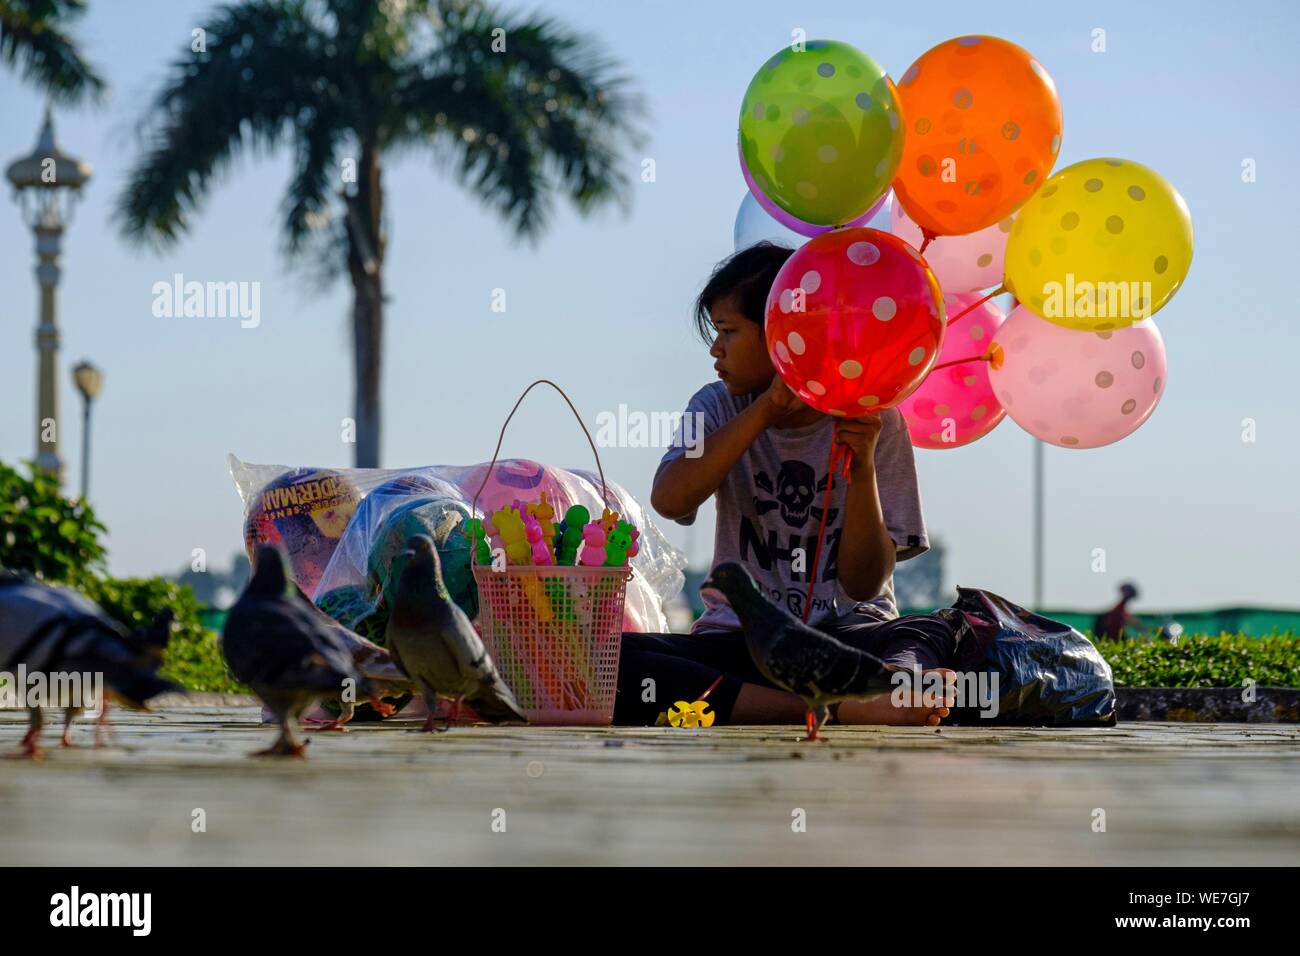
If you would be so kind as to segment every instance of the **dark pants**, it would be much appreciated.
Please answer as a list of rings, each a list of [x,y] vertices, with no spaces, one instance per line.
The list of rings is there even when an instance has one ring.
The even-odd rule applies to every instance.
[[[743,683],[773,687],[754,665],[741,631],[720,631],[695,634],[623,633],[614,716],[615,725],[654,726],[659,715],[678,700],[694,701],[722,677],[707,699],[721,724],[727,724]],[[956,647],[953,627],[942,617],[934,614],[908,616],[883,622],[866,615],[854,615],[847,619],[818,627],[844,643],[877,656],[888,665],[911,670],[949,666]],[[654,681],[654,701],[645,701],[647,678]]]

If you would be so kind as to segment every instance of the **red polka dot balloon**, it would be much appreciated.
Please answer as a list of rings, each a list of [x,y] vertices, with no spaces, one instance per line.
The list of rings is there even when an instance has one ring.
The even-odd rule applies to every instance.
[[[776,277],[766,303],[766,344],[777,373],[804,402],[828,415],[855,418],[896,405],[920,385],[936,360],[945,332],[945,312],[940,288],[931,270],[916,249],[894,236],[871,228],[842,228],[814,237],[788,259]]]

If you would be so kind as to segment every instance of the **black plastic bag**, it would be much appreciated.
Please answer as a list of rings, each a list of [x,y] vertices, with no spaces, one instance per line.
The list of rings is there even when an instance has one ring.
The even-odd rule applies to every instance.
[[[968,725],[1077,726],[1115,726],[1116,704],[1112,670],[1096,647],[1080,632],[1066,624],[1035,614],[993,593],[979,589],[957,587],[959,598],[951,608],[936,612],[951,621],[958,635],[953,667],[959,674],[996,675],[997,715],[981,717],[981,708],[967,699],[943,723]]]

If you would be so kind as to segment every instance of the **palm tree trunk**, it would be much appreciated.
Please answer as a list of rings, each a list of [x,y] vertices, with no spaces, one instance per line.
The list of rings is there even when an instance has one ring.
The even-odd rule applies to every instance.
[[[348,266],[354,292],[353,316],[354,356],[354,401],[355,439],[354,462],[357,467],[379,467],[381,442],[381,394],[384,297],[382,280],[383,238],[380,227],[383,200],[378,149],[373,143],[362,143],[356,192],[346,197],[348,236]]]

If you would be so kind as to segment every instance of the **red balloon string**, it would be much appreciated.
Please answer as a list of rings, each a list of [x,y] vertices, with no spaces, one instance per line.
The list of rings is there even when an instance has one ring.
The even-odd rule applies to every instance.
[[[992,352],[986,352],[980,355],[970,356],[965,358],[952,360],[934,365],[931,369],[931,373],[936,370],[973,361],[991,361],[992,357]]]
[[[933,240],[937,238],[937,234],[933,233],[927,228],[922,227],[923,240],[918,250],[919,253],[923,255],[926,249]]]
[[[720,674],[713,682],[696,700],[704,701],[714,689],[715,690],[722,681],[725,675],[724,674]]]
[[[970,305],[955,315],[948,319],[947,325],[951,325],[962,317],[980,306],[996,296],[1006,291],[1004,286],[999,286],[980,299]]]
[[[806,624],[809,619],[820,555],[829,508],[835,472],[839,471],[848,484],[852,455],[852,449],[833,442],[828,464],[827,484],[812,563],[808,588],[802,619]]]

